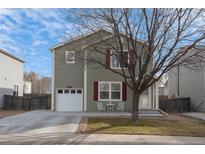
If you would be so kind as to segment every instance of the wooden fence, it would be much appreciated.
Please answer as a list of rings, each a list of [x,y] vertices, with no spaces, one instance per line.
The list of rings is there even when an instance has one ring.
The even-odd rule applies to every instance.
[[[35,96],[28,97],[20,96],[16,96],[4,95],[4,109],[7,110],[47,110],[51,109],[51,95]]]
[[[170,113],[177,113],[186,112],[190,112],[190,98],[175,98],[171,99],[163,100],[159,101],[159,108],[163,111]]]

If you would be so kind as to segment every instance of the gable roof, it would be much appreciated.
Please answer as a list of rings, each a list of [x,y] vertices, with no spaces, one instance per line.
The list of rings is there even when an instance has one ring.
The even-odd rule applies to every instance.
[[[52,51],[55,49],[65,45],[74,41],[76,41],[84,37],[87,37],[93,34],[97,33],[101,31],[104,31],[109,33],[112,34],[112,32],[106,29],[102,29],[104,28],[97,30],[94,32],[90,32],[85,34],[81,36],[76,36],[78,37],[69,40],[55,45],[50,48],[51,52]]]
[[[97,33],[101,31],[104,31],[110,33],[110,35],[96,41],[91,44],[89,44],[82,47],[85,48],[86,48],[90,46],[101,42],[102,41],[106,40],[110,38],[114,37],[114,36],[113,32],[107,29],[101,28],[103,29],[96,30],[95,32],[91,32],[84,34],[86,35],[76,37],[76,38],[69,40],[68,41],[57,44],[51,47],[50,50],[53,51],[55,49],[65,45],[74,41],[76,41],[84,37],[87,37],[93,34]],[[135,40],[138,42],[142,44],[144,44],[146,43],[140,40]],[[121,35],[126,36],[125,34],[121,33]]]
[[[93,42],[93,43],[82,46],[82,49],[85,49],[89,47],[97,44],[107,40],[116,36],[113,34],[108,36],[107,36],[103,38]],[[140,40],[134,40],[137,42],[141,44],[145,44],[146,46],[146,43]],[[130,38],[124,34],[120,33],[121,36],[127,37]]]
[[[7,56],[16,60],[20,62],[24,63],[26,62],[21,59],[5,51],[1,49],[0,48],[0,53],[1,53]]]

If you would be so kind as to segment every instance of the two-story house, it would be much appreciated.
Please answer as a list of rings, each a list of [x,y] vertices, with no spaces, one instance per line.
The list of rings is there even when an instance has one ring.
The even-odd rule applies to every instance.
[[[3,96],[5,95],[9,95],[22,96],[23,94],[23,65],[24,61],[17,57],[1,49],[0,50],[0,108],[4,107],[3,106]]]
[[[110,52],[115,52],[107,49],[104,41],[114,42],[113,32],[102,29],[97,31],[71,40],[57,45],[51,48],[52,56],[53,60],[52,61],[53,74],[52,75],[52,110],[55,111],[85,112],[94,112],[98,111],[97,103],[102,103],[106,108],[106,104],[111,102],[114,106],[115,110],[120,102],[124,102],[124,111],[131,112],[132,110],[132,92],[126,84],[121,76],[103,67],[98,67],[98,64],[89,64],[84,57],[84,61],[83,61],[76,57],[79,53],[83,53],[86,58],[87,54],[93,54],[97,57],[106,62],[107,66],[120,71],[122,63],[118,62],[118,60],[115,56],[111,56]],[[157,83],[150,87],[141,95],[140,100],[139,108],[149,110],[158,110],[158,87]],[[102,49],[106,53],[100,55],[96,52],[89,53],[89,51],[93,50],[93,45],[97,46]],[[138,42],[139,48],[142,44],[142,42]],[[125,53],[127,50],[125,48]]]

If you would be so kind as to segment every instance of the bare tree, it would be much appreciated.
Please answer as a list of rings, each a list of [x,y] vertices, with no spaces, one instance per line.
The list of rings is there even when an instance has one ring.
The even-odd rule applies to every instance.
[[[100,39],[99,41],[104,43],[107,48],[117,51],[111,54],[116,56],[120,63],[126,66],[126,69],[122,68],[120,72],[110,67],[108,69],[106,63],[92,53],[96,52],[103,55],[106,54],[104,49],[100,48],[96,45],[98,41],[93,42],[88,45],[92,45],[92,52],[90,49],[86,57],[86,62],[89,64],[96,64],[113,72],[121,76],[132,91],[133,95],[132,116],[133,121],[138,121],[138,111],[140,94],[160,79],[163,74],[169,71],[175,66],[184,64],[191,59],[198,59],[199,56],[203,60],[203,54],[201,54],[202,50],[196,50],[193,53],[193,49],[204,43],[205,33],[205,28],[203,14],[204,16],[204,9],[74,9],[69,11],[77,24],[83,35],[86,30],[94,32],[98,29],[102,28],[110,30],[113,35],[109,37],[115,38],[115,42],[110,43],[107,39]],[[129,56],[123,51],[126,48],[129,52]],[[79,60],[83,60],[83,55],[78,56]],[[196,61],[192,61],[192,63],[197,63]],[[122,37],[126,38],[122,41]]]
[[[41,76],[37,73],[30,71],[32,72],[25,72],[24,75],[24,81],[28,81],[31,82],[31,93],[34,95],[39,95],[46,94],[48,90],[47,88],[49,88],[50,80],[51,79],[47,77],[43,77]]]

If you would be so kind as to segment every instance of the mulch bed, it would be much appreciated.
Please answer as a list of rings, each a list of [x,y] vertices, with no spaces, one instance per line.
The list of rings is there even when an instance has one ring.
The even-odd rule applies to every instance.
[[[80,122],[79,126],[76,132],[76,133],[80,134],[84,134],[86,132],[88,120],[88,117],[82,117],[81,121]]]
[[[10,111],[4,110],[0,110],[0,119],[10,116],[18,114],[25,112],[26,111]]]

